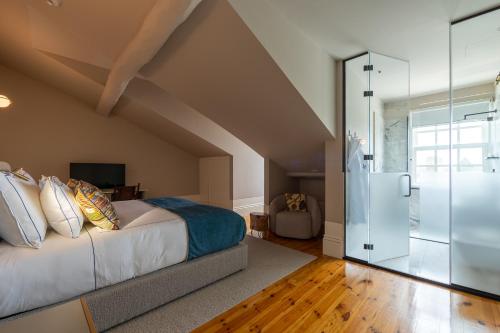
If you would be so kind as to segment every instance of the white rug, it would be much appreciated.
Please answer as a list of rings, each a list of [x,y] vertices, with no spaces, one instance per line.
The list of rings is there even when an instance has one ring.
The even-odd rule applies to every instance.
[[[229,309],[280,279],[315,259],[315,256],[310,255],[249,236],[245,240],[248,245],[248,266],[246,270],[239,272],[208,286],[118,326],[110,330],[110,332],[188,332]]]

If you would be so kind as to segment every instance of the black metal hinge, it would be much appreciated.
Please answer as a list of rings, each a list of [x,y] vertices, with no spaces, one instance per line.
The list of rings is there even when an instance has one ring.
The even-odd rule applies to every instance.
[[[366,71],[373,71],[373,65],[364,65],[363,70]]]
[[[373,95],[373,91],[364,91],[364,97],[372,97]]]
[[[373,250],[374,248],[373,244],[364,244],[364,249],[367,250]]]
[[[364,155],[364,160],[369,161],[373,161],[374,159],[374,158],[373,154],[368,154],[370,155]]]

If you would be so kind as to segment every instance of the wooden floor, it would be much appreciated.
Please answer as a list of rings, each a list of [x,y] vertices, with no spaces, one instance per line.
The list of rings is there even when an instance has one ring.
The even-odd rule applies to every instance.
[[[368,332],[376,333],[389,332],[418,332],[431,333],[457,332],[461,333],[490,332],[500,333],[500,303],[494,301],[439,287],[369,267],[323,256],[275,283],[231,309],[198,328],[195,332]],[[284,239],[271,235],[269,241],[317,255],[321,250],[321,241],[300,241]]]

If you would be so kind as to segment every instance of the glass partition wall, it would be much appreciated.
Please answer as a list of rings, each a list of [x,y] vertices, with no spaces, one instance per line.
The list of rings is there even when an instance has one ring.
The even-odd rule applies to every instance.
[[[492,11],[451,25],[451,46],[452,120],[452,157],[456,161],[451,170],[451,219],[452,223],[451,244],[451,283],[457,285],[500,296],[500,125],[499,121],[500,97],[500,9]]]
[[[346,257],[426,279],[496,296],[500,296],[500,111],[500,8],[450,24],[450,82],[443,85],[443,91],[409,99],[409,62],[370,52],[345,61],[344,65],[346,233],[345,244]]]

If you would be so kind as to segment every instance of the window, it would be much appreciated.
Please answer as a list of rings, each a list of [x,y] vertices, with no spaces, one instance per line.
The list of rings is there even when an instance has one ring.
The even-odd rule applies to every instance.
[[[417,181],[426,173],[433,172],[448,172],[450,164],[450,153],[449,149],[450,135],[450,126],[446,124],[444,125],[431,125],[416,127],[412,128],[413,158],[414,175]],[[483,163],[487,148],[486,138],[487,132],[484,121],[476,121],[465,121],[456,123],[451,126],[451,140],[452,144],[451,155],[451,165],[454,171],[464,172],[471,171],[479,171],[483,170]]]

